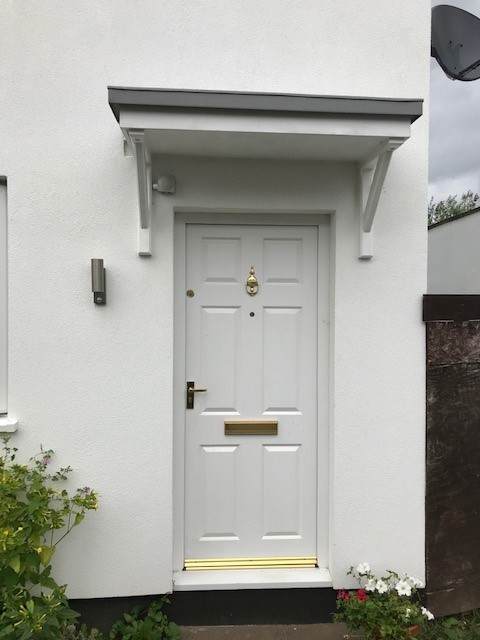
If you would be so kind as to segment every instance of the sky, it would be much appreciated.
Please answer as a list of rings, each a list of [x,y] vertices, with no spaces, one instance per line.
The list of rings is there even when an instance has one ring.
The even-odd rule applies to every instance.
[[[480,194],[480,79],[470,82],[452,81],[444,73],[435,60],[431,57],[430,135],[429,182],[429,192],[436,202],[450,195],[460,195],[469,190]],[[480,18],[480,0],[445,0],[432,2],[432,6],[439,4],[450,4],[470,12]]]

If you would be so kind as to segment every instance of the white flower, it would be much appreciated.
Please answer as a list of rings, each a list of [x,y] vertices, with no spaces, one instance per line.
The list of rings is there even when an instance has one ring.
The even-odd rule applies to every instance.
[[[423,586],[423,584],[421,581],[414,577],[409,576],[405,576],[405,580],[409,583],[411,587],[420,588],[424,587]]]
[[[421,609],[423,615],[429,620],[433,620],[434,618],[434,616],[429,610],[422,606]]]
[[[357,571],[359,575],[364,575],[368,573],[369,573],[370,569],[369,564],[365,562],[361,563],[357,566]]]
[[[406,608],[405,615],[406,618],[409,618],[410,616],[411,610],[410,608]]]
[[[375,591],[376,585],[375,579],[371,578],[370,578],[366,581],[365,586],[365,590],[371,592]]]
[[[376,590],[381,594],[386,593],[388,590],[388,585],[381,579],[379,579],[376,583]]]
[[[400,596],[404,595],[408,597],[411,596],[412,590],[412,588],[409,583],[405,580],[399,580],[395,586],[395,588],[397,592]]]

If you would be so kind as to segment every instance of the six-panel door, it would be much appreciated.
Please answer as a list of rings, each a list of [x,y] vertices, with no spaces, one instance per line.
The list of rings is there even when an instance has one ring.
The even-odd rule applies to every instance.
[[[208,391],[194,394],[194,409],[186,409],[185,496],[185,559],[316,556],[317,425],[317,226],[187,225],[186,303],[186,380]],[[278,421],[278,435],[225,435],[225,421],[264,421]],[[252,296],[247,293],[246,282],[252,267],[258,282],[258,292]]]

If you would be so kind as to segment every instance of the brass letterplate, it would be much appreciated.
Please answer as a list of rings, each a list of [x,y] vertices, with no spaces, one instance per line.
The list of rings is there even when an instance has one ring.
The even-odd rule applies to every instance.
[[[224,421],[225,435],[278,435],[278,421],[272,421],[250,420],[243,421],[237,420]]]

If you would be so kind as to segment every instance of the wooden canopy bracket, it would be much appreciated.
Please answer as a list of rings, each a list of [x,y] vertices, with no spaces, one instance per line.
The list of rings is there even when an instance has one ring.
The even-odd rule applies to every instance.
[[[372,228],[380,197],[393,152],[406,141],[409,137],[393,137],[384,140],[373,155],[363,160],[358,166],[358,177],[359,181],[358,200],[359,259],[369,260],[373,255],[373,233]],[[152,182],[151,157],[145,141],[145,131],[141,129],[128,129],[123,129],[128,149],[132,154],[135,160],[138,194],[139,216],[138,251],[139,256],[151,256],[151,234]]]
[[[381,193],[393,151],[403,144],[407,138],[390,138],[382,144],[376,154],[359,165],[359,201],[358,205],[359,235],[359,259],[369,260],[373,255],[373,234],[372,227]]]
[[[152,204],[151,191],[152,178],[151,175],[151,162],[150,155],[145,144],[145,132],[142,130],[128,130],[125,134],[126,139],[135,159],[138,192],[139,216],[138,254],[141,256],[151,256],[151,208]]]

